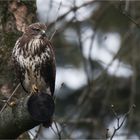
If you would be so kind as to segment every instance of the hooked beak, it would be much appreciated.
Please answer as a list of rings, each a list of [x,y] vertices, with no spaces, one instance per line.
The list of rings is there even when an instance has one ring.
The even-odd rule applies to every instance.
[[[41,30],[41,34],[44,38],[46,35],[46,31],[45,30]]]

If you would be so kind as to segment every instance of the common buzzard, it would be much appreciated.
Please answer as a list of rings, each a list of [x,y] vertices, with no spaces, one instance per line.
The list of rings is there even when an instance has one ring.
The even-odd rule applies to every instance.
[[[18,39],[13,50],[12,57],[14,61],[15,66],[17,75],[24,90],[29,93],[33,93],[46,92],[50,95],[53,96],[55,87],[55,75],[56,71],[55,64],[55,58],[53,48],[51,43],[46,35],[47,27],[45,24],[38,23],[34,23],[29,26],[25,29],[25,33]]]

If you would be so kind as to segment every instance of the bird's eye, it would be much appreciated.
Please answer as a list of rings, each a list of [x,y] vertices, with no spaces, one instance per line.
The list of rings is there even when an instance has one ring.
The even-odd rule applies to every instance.
[[[37,32],[39,32],[41,30],[37,28],[33,28],[31,29]]]

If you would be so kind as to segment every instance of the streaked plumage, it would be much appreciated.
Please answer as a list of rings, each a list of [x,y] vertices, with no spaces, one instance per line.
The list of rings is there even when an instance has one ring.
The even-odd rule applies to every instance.
[[[50,94],[51,95],[53,95],[55,86],[55,58],[54,53],[51,42],[48,39],[45,33],[46,29],[47,31],[47,27],[45,24],[35,23],[27,27],[24,34],[18,39],[13,50],[12,57],[14,61],[17,74],[17,75],[20,80],[21,84],[25,91],[29,93],[33,92],[33,85],[35,85],[38,91],[41,92],[46,92]]]

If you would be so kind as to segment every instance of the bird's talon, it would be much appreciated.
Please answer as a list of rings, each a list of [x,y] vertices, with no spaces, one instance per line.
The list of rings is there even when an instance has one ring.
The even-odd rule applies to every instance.
[[[38,89],[36,85],[34,85],[36,84],[32,85],[32,93],[30,94],[34,94],[38,92]]]
[[[6,102],[9,107],[12,107],[16,105],[16,102],[14,101],[10,101],[12,102]]]
[[[10,107],[12,107],[16,105],[16,103],[17,102],[13,101],[9,103]]]

